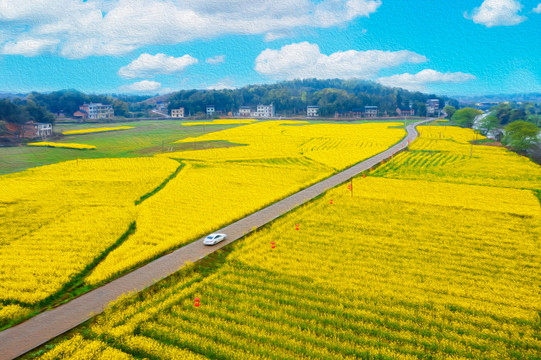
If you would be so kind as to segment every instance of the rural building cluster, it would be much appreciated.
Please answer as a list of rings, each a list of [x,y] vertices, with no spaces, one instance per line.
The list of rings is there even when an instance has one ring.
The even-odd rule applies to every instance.
[[[114,116],[114,110],[112,105],[108,105],[100,103],[91,103],[87,104],[81,105],[78,111],[73,114],[74,117],[84,119],[112,119]]]

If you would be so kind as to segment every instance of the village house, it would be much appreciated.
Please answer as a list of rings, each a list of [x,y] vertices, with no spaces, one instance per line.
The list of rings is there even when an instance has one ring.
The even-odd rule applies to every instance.
[[[335,112],[335,118],[361,118],[363,115],[363,111],[360,109],[353,109],[349,111],[339,111]]]
[[[112,119],[114,116],[114,111],[112,105],[106,105],[99,103],[94,103],[86,104],[86,103],[80,106],[80,110],[74,113],[74,117],[81,117],[84,119]]]
[[[426,111],[427,115],[433,115],[439,112],[439,99],[430,99],[426,101]]]
[[[156,111],[167,114],[168,112],[168,107],[170,103],[168,102],[166,102],[158,101],[155,106],[156,110]]]
[[[184,109],[185,108],[181,107],[177,109],[171,109],[171,117],[176,118],[184,118]]]
[[[319,107],[317,106],[308,106],[307,109],[307,117],[318,117],[319,115]]]
[[[206,108],[206,112],[207,116],[213,116],[216,110],[214,105],[207,105]]]
[[[378,113],[378,107],[376,106],[365,106],[364,117],[370,118],[374,118],[377,117]]]
[[[241,106],[239,109],[239,116],[246,117],[247,117],[251,116],[252,112],[251,107],[249,106]]]
[[[396,110],[397,115],[400,116],[414,116],[415,114],[415,110],[411,109],[408,107],[397,107]]]
[[[19,137],[24,138],[31,138],[53,136],[53,127],[51,123],[40,123],[28,122],[24,124],[7,123],[7,130],[15,134]]]
[[[260,117],[274,117],[275,115],[274,107],[273,104],[268,105],[264,105],[261,104],[257,105],[257,109],[255,115],[255,116]]]

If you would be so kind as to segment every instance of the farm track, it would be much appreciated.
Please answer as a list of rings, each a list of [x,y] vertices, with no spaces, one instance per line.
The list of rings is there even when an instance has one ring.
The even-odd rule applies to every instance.
[[[320,195],[326,191],[373,167],[404,147],[418,136],[416,126],[433,119],[418,122],[407,126],[407,134],[405,138],[395,145],[380,153],[332,176],[231,224],[217,231],[228,234],[228,240],[211,247],[204,246],[201,239],[184,246],[156,260],[58,307],[38,315],[16,326],[0,332],[0,360],[14,359],[70,330],[105,310],[108,305],[124,295],[138,292],[152,285],[158,281],[178,271],[187,262],[194,262],[214,252],[249,233],[254,229],[262,226]]]

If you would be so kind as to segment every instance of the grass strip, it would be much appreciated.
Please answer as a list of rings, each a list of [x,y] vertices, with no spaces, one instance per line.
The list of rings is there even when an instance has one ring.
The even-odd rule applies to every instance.
[[[182,168],[186,165],[179,160],[175,160],[180,163],[179,167],[167,178],[156,188],[150,192],[142,196],[137,200],[136,199],[135,204],[136,206],[140,204],[145,200],[152,196],[164,188],[170,180],[174,179],[182,169]]]

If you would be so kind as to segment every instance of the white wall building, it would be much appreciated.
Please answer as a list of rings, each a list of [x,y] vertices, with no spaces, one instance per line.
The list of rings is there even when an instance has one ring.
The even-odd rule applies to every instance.
[[[209,116],[211,116],[215,113],[216,109],[215,111],[215,106],[213,105],[207,105],[206,108],[206,114]]]
[[[274,117],[275,115],[274,107],[273,104],[268,105],[264,105],[260,104],[258,106],[257,104],[257,109],[255,115],[258,117]]]
[[[251,116],[252,111],[250,106],[241,106],[239,109],[239,116],[242,116],[247,117]]]
[[[109,119],[114,117],[114,111],[112,105],[106,105],[99,103],[92,103],[88,104],[84,104],[80,106],[80,110],[86,113],[88,119]]]
[[[53,135],[53,128],[51,123],[35,123],[34,126],[35,126],[36,136],[42,137],[49,136]]]
[[[426,101],[426,111],[427,115],[433,115],[439,112],[439,99],[430,99]]]
[[[365,106],[364,116],[367,117],[377,117],[378,109],[378,107],[376,106]]]
[[[318,117],[319,115],[319,107],[317,106],[308,106],[307,109],[307,117]]]

